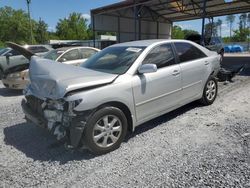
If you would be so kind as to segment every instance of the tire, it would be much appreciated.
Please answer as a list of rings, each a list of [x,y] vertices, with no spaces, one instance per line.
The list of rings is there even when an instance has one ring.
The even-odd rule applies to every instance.
[[[220,52],[220,57],[221,55],[220,59],[220,63],[222,63],[224,58],[224,50],[223,48]]]
[[[84,145],[89,149],[92,154],[99,155],[104,154],[112,151],[120,147],[120,145],[124,139],[126,135],[128,126],[126,117],[123,112],[119,109],[115,107],[108,106],[102,108],[94,113],[89,119],[86,124],[86,126],[83,133],[83,137],[82,140]]]
[[[213,103],[217,96],[218,89],[217,80],[213,77],[210,76],[207,81],[204,87],[203,91],[203,95],[201,99],[200,98],[200,102],[204,105],[211,105]]]
[[[3,72],[1,68],[0,70],[0,80],[2,80],[3,76]]]

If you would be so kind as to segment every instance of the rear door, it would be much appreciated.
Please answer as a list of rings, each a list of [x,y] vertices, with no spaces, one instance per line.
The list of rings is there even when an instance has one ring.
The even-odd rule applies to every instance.
[[[204,76],[206,73],[206,66],[208,66],[209,62],[206,55],[199,49],[193,45],[189,43],[185,42],[175,42],[174,44],[177,54],[179,61],[182,74],[182,94],[181,98],[185,101],[189,101],[201,94],[201,93],[203,89],[203,84]]]
[[[155,47],[150,51],[141,64],[156,64],[157,68],[157,72],[151,73],[139,74],[135,75],[132,81],[136,112],[137,120],[139,123],[157,115],[176,105],[180,99],[181,81],[180,66],[176,62],[172,47],[170,43],[166,43]]]

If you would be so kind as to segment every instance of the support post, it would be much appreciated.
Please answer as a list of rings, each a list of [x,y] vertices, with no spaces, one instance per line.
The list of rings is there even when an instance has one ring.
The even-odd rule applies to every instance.
[[[92,21],[92,25],[93,37],[93,47],[96,47],[95,41],[96,43],[95,38],[96,38],[95,33],[95,21],[94,14],[91,14]]]
[[[30,31],[30,44],[33,44],[33,36],[32,25],[30,13],[30,6],[31,0],[27,0],[27,4],[28,14],[29,19]]]
[[[214,26],[214,20],[212,16],[211,18],[211,38],[213,36]]]
[[[157,21],[157,39],[159,39],[159,21]]]
[[[137,38],[137,27],[136,29],[137,25],[137,13],[136,0],[134,0],[134,40],[138,39]]]
[[[121,40],[120,37],[120,18],[119,16],[117,22],[118,20],[118,29],[117,27],[118,32],[117,36],[118,38],[118,42],[119,44]]]
[[[201,41],[201,45],[203,45],[204,47],[205,43],[204,44],[205,35],[204,37],[205,31],[205,25],[206,11],[206,1],[208,0],[203,0],[203,7],[202,22],[202,32]]]

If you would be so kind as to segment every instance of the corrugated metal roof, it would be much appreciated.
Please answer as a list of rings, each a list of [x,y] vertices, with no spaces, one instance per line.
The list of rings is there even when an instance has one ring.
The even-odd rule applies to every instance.
[[[154,16],[150,18],[147,16],[143,17],[143,12],[140,16],[141,19],[161,19],[167,20],[171,22],[188,20],[197,19],[201,18],[203,14],[203,0],[134,0],[127,0],[121,2],[103,7],[98,8],[91,11],[92,14],[101,14],[117,16],[122,17],[124,16],[133,18],[134,14],[127,14],[126,10],[131,10],[135,6],[140,10],[146,9],[152,12]],[[226,2],[223,0],[206,0],[206,17],[212,17],[239,13],[250,12],[250,0],[235,0],[231,2]]]

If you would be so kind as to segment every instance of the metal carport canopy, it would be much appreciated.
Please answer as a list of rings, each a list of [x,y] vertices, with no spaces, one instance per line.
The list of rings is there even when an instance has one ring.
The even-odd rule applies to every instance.
[[[171,34],[171,27],[173,22],[197,19],[203,18],[203,23],[205,18],[248,12],[250,12],[250,0],[235,0],[230,2],[226,2],[223,0],[127,0],[121,2],[91,10],[92,23],[93,31],[106,31],[117,32],[118,36],[118,42],[140,39],[161,38],[169,38]],[[204,30],[204,22],[203,24],[203,32]]]

